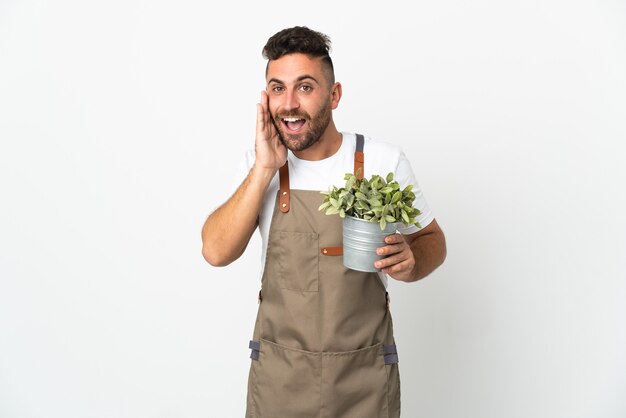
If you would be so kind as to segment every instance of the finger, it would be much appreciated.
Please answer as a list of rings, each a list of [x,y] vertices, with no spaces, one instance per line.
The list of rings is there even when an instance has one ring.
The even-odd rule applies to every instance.
[[[400,244],[395,244],[389,245],[382,247],[377,248],[377,251],[376,251],[378,255],[389,255],[397,253],[402,251],[406,248],[406,244],[404,243],[398,243]]]
[[[266,92],[262,90],[261,93],[260,101],[259,103],[261,108],[263,119],[264,126],[266,126],[268,121],[267,118],[268,98]]]
[[[376,268],[386,268],[391,266],[405,261],[411,257],[405,252],[401,252],[396,254],[395,254],[378,261],[375,264]]]
[[[262,106],[259,102],[256,106],[257,110],[257,131],[264,129],[265,123],[264,114]]]
[[[382,269],[382,272],[386,274],[392,275],[396,275],[402,273],[410,273],[415,265],[409,260],[407,260],[402,262],[386,268]]]
[[[268,100],[268,96],[266,91],[265,90],[261,90],[261,97],[260,102],[264,109],[267,108]]]
[[[415,265],[413,257],[409,257],[399,254],[382,260],[380,269],[384,272],[398,272],[403,271],[406,269],[411,270]]]
[[[387,244],[404,243],[405,241],[402,235],[398,233],[394,233],[396,234],[392,234],[385,237],[385,241]]]

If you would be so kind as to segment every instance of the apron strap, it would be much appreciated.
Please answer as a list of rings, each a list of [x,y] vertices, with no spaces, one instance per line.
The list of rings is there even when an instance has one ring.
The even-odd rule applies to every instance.
[[[288,161],[286,161],[284,165],[279,169],[279,182],[280,186],[279,194],[280,192],[279,207],[280,211],[284,213],[288,213],[290,206],[290,193],[289,178]]]
[[[279,169],[279,183],[280,191],[279,208],[282,213],[286,213],[289,212],[290,206],[290,195],[289,176],[288,161],[286,161],[284,165]],[[363,150],[364,146],[364,136],[361,134],[356,134],[356,148],[354,156],[354,174],[361,179],[364,177],[364,154]],[[362,171],[357,175],[359,169]]]
[[[249,343],[249,348],[251,349],[251,353],[250,358],[253,360],[259,360],[260,345],[260,341],[256,341],[252,340]]]
[[[330,256],[342,256],[343,254],[343,247],[323,247],[322,249],[321,247],[321,252],[323,255]]]
[[[386,365],[395,364],[399,362],[396,346],[395,344],[391,345],[384,345],[383,347],[384,361]]]
[[[357,139],[356,150],[354,156],[354,173],[357,178],[362,179],[364,176],[364,155],[363,151],[364,145],[364,136],[360,134],[356,134],[356,141]],[[359,174],[356,173],[359,169],[361,170]]]

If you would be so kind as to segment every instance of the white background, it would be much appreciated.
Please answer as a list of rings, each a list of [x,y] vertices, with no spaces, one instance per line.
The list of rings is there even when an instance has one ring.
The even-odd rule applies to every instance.
[[[264,62],[260,52],[267,38],[284,27],[304,24],[331,36],[337,80],[343,82],[344,96],[334,116],[340,130],[358,132],[402,146],[448,239],[447,263],[428,278],[414,284],[389,283],[400,355],[404,418],[622,418],[626,416],[626,201],[623,183],[626,130],[626,4],[622,1],[571,0],[367,2],[236,2],[116,0],[104,2],[0,0],[0,418],[243,417],[250,339],[257,307],[259,240],[256,235],[242,258],[226,268],[212,268],[201,257],[200,229],[206,216],[229,195],[235,165],[254,139],[255,104],[264,85]]]

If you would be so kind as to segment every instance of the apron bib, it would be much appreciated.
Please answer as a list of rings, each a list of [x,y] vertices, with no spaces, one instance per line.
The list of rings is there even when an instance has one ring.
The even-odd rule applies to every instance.
[[[280,185],[269,232],[266,260],[253,339],[250,344],[252,362],[249,375],[246,418],[396,418],[400,416],[400,385],[391,314],[388,308],[388,295],[377,273],[360,272],[346,268],[341,260],[342,224],[340,216],[329,216],[318,210],[324,196],[319,191],[289,190],[288,164],[279,171]],[[363,165],[363,137],[357,134],[357,152],[355,156],[355,171]]]

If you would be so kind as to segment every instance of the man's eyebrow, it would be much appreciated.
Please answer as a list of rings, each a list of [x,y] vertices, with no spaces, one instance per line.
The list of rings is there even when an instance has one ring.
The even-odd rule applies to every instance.
[[[309,79],[313,80],[315,83],[319,84],[319,83],[313,76],[309,75],[303,75],[299,77],[298,76],[297,81],[303,81]]]
[[[314,81],[315,83],[319,84],[318,80],[313,77],[313,76],[306,74],[305,75],[299,76],[296,80],[296,82],[304,81],[309,79]],[[281,84],[285,84],[283,81],[276,78],[271,78],[268,82],[268,84],[273,83]]]

